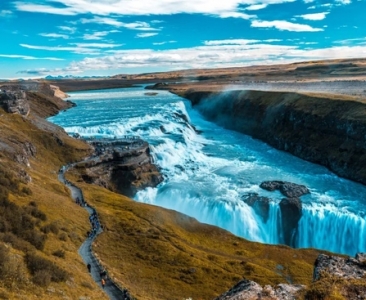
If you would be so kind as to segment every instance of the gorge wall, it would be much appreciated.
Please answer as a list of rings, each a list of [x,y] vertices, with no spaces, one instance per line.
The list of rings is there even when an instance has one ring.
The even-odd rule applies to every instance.
[[[244,91],[240,90],[221,92],[215,92],[187,90],[178,94],[190,100],[195,107],[207,118],[229,129],[235,130],[261,140],[278,149],[283,150],[303,159],[325,166],[338,175],[361,183],[366,184],[366,104],[360,101],[349,99],[343,96],[327,95],[309,95],[285,92]]]

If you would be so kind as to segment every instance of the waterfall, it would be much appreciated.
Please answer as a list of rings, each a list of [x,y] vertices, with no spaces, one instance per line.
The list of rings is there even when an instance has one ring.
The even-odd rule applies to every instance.
[[[335,208],[330,206],[313,205],[303,208],[303,215],[299,222],[299,237],[296,246],[300,248],[316,248],[349,255],[353,256],[358,252],[366,252],[366,219],[348,211],[340,209],[336,210]]]
[[[218,226],[249,240],[273,244],[282,244],[284,240],[281,218],[279,203],[283,197],[279,192],[269,192],[259,188],[259,184],[265,180],[284,180],[308,186],[312,194],[302,197],[303,213],[299,223],[294,246],[302,248],[312,247],[352,255],[361,251],[366,252],[365,227],[365,203],[366,187],[338,177],[323,167],[312,164],[272,148],[264,143],[243,134],[225,129],[206,120],[184,100],[161,90],[157,96],[151,97],[146,96],[141,88],[127,89],[71,93],[71,100],[77,103],[76,107],[50,118],[51,121],[64,127],[69,134],[78,133],[83,136],[121,137],[127,135],[138,135],[150,143],[154,162],[160,166],[166,180],[156,188],[147,188],[136,195],[134,200],[156,205],[181,212],[195,218],[201,222]],[[272,199],[268,208],[268,218],[267,222],[242,200],[242,196],[247,193],[255,193]],[[191,122],[202,134],[197,133],[187,122]]]

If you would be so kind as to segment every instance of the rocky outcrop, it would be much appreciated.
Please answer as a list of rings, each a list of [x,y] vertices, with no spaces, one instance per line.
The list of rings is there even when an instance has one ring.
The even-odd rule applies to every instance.
[[[304,285],[288,284],[279,284],[276,286],[267,285],[263,287],[256,282],[245,279],[242,280],[229,290],[218,297],[214,300],[283,300],[308,299],[366,299],[366,287],[364,283],[364,279],[366,275],[366,254],[362,253],[358,253],[355,258],[336,256],[331,256],[323,254],[319,255],[315,263],[314,268],[313,282],[308,288]],[[336,294],[332,293],[336,290]]]
[[[366,127],[366,120],[365,116],[366,106],[365,102],[358,102],[343,96],[338,97],[333,95],[323,96],[315,96],[284,92],[246,91],[231,91],[219,93],[202,91],[198,92],[188,90],[182,95],[190,100],[195,107],[207,118],[223,126],[252,136],[265,142],[278,149],[286,151],[303,159],[326,166],[340,176],[366,184]]]
[[[21,164],[23,164],[27,166],[28,167],[30,167],[29,159],[35,157],[37,152],[36,147],[30,142],[27,141],[21,144],[21,151],[15,155],[15,161]]]
[[[267,197],[260,196],[256,193],[249,193],[247,194],[242,196],[242,200],[247,204],[253,208],[257,215],[258,214],[263,220],[263,222],[267,222],[269,215],[269,204],[271,200]]]
[[[265,181],[260,184],[260,187],[266,190],[271,191],[278,190],[285,196],[291,198],[296,198],[306,194],[309,194],[310,192],[308,188],[306,186],[284,181]]]
[[[28,114],[30,109],[26,94],[25,92],[21,90],[17,91],[12,91],[0,90],[0,106],[1,106],[9,113],[17,113],[22,115],[26,115]]]
[[[292,300],[297,299],[296,294],[305,287],[303,285],[299,285],[279,284],[278,286],[274,287],[267,285],[263,287],[256,283],[256,282],[244,279],[238,283],[232,288],[228,291],[216,298],[215,300],[279,300]]]
[[[134,196],[138,190],[141,190],[147,187],[154,187],[162,182],[163,178],[156,165],[153,164],[148,143],[138,138],[125,138],[127,139],[105,140],[92,140],[88,142],[94,147],[94,155],[83,162],[74,165],[79,171],[84,181],[102,186],[130,197]]]
[[[313,280],[315,281],[320,279],[324,273],[333,275],[341,278],[352,279],[360,279],[365,278],[366,272],[366,254],[362,253],[358,253],[355,258],[347,257],[331,256],[323,254],[319,255],[315,263],[314,273]]]
[[[281,212],[281,219],[283,232],[284,242],[287,245],[294,247],[297,235],[298,223],[302,215],[302,204],[299,198],[283,198],[279,204]]]

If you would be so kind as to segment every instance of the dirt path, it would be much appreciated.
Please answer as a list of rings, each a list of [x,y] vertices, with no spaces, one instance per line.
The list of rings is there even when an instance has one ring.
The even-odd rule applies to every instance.
[[[91,264],[91,275],[94,281],[102,288],[100,273],[103,271],[97,260],[91,250],[92,243],[98,234],[99,235],[103,230],[98,224],[96,233],[93,237],[87,238],[81,246],[78,251],[79,254],[82,258],[85,263],[85,269],[87,269],[87,264]],[[122,290],[112,281],[108,278],[104,287],[104,291],[108,296],[112,300],[132,300],[127,291],[126,290]],[[81,189],[77,187],[71,183],[65,180],[64,174],[68,167],[62,167],[58,175],[58,179],[63,183],[70,189],[72,198],[75,200],[78,198],[84,203],[85,202],[83,196]],[[97,211],[93,208],[88,206],[83,206],[88,212],[90,217],[95,212]],[[99,223],[98,217],[96,214],[96,219]]]

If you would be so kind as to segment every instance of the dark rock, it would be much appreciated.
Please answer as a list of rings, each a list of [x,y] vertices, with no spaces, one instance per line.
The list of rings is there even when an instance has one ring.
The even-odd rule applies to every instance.
[[[295,183],[286,182],[280,186],[280,192],[285,196],[291,198],[297,198],[303,195],[307,194],[311,193],[310,192],[306,186],[302,185],[295,184]]]
[[[296,198],[302,196],[302,195],[310,193],[310,192],[306,186],[288,182],[284,181],[265,181],[260,184],[260,187],[266,190],[271,191],[278,190],[285,196],[291,198]]]
[[[164,89],[168,89],[168,84],[163,82],[158,82],[160,83],[157,83],[153,85],[146,86],[145,89],[156,89],[160,90],[159,89],[163,90]]]
[[[262,218],[264,222],[268,222],[267,221],[269,217],[269,204],[271,200],[270,199],[266,197],[260,196],[256,193],[249,193],[247,194],[242,196],[243,201],[253,208],[256,213]]]
[[[265,181],[260,184],[260,186],[261,188],[269,191],[279,190],[280,186],[284,184],[286,182],[282,181]]]
[[[178,119],[182,119],[186,124],[189,123],[188,117],[184,114],[183,113],[179,113],[176,112],[172,114],[178,118]]]
[[[147,92],[143,94],[149,96],[155,96],[159,94],[156,92]]]
[[[298,227],[298,223],[302,215],[302,204],[299,198],[285,198],[281,200],[280,204],[282,228],[283,228],[284,244],[291,246],[295,246],[294,242],[296,241]]]
[[[69,100],[67,100],[65,101],[69,104],[68,107],[75,107],[78,105],[76,103]]]
[[[167,131],[163,125],[162,125],[159,127],[162,132],[166,134],[167,132]]]

